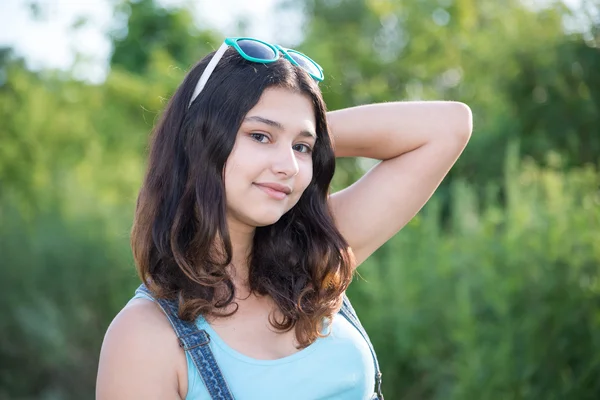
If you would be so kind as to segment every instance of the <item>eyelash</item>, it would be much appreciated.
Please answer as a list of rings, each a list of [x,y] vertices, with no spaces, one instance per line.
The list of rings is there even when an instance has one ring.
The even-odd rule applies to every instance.
[[[260,140],[262,139],[257,139],[257,136],[263,138],[267,138],[268,140],[268,136],[266,134],[258,133],[251,133],[250,136],[256,141],[263,144],[265,143]],[[309,146],[305,144],[297,144],[296,147],[297,145],[304,146],[306,149],[306,151],[300,151],[300,153],[304,154],[308,154],[312,153],[313,149]]]

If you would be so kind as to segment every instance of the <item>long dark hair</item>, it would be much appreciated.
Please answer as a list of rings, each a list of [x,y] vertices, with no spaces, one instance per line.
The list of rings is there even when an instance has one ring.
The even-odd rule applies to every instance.
[[[223,175],[224,166],[231,152],[240,126],[245,116],[268,87],[282,87],[308,96],[313,103],[318,139],[313,151],[313,176],[311,182],[295,206],[272,225],[256,229],[252,251],[248,260],[250,290],[256,294],[272,296],[283,318],[270,318],[270,322],[277,330],[288,331],[294,327],[299,347],[306,347],[321,335],[324,319],[331,318],[352,278],[353,254],[347,243],[336,228],[327,203],[329,187],[335,168],[335,158],[326,119],[326,108],[317,85],[308,74],[285,59],[266,65],[248,62],[230,48],[224,55],[199,96],[188,108],[193,89],[214,53],[209,54],[190,71],[169,102],[153,132],[147,171],[138,198],[131,238],[132,249],[139,276],[156,296],[179,299],[179,318],[192,321],[199,316],[224,316],[223,308],[233,303],[235,288],[226,268],[232,261],[232,247],[226,221],[226,202]]]

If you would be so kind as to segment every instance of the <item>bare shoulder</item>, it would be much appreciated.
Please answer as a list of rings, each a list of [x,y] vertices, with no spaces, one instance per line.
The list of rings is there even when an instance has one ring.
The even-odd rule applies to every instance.
[[[187,376],[185,355],[179,346],[176,334],[161,309],[152,301],[144,299],[135,299],[116,316],[107,330],[100,355],[96,389],[97,400],[112,399],[184,399],[187,389]]]

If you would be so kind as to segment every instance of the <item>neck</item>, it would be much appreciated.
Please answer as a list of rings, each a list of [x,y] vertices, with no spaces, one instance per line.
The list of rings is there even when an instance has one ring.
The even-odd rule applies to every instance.
[[[230,267],[230,273],[234,284],[238,292],[239,291],[245,293],[248,286],[249,268],[247,260],[250,254],[251,254],[255,228],[250,226],[237,223],[228,222],[228,226],[232,248],[232,261]]]

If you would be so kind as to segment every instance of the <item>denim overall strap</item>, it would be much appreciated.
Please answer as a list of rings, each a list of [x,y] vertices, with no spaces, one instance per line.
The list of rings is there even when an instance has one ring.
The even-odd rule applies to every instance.
[[[166,315],[176,333],[179,341],[179,345],[190,355],[210,395],[212,400],[233,400],[234,398],[221,372],[209,346],[210,338],[207,332],[198,328],[194,323],[181,320],[178,316],[178,306],[175,300],[155,299],[146,286],[142,283],[136,291],[136,294],[141,294],[157,302]]]
[[[382,376],[374,348],[367,333],[360,322],[357,315],[346,294],[343,295],[343,303],[340,312],[361,334],[363,336],[367,343],[371,352],[375,368],[376,395],[375,399],[383,400],[384,398],[381,390]]]

